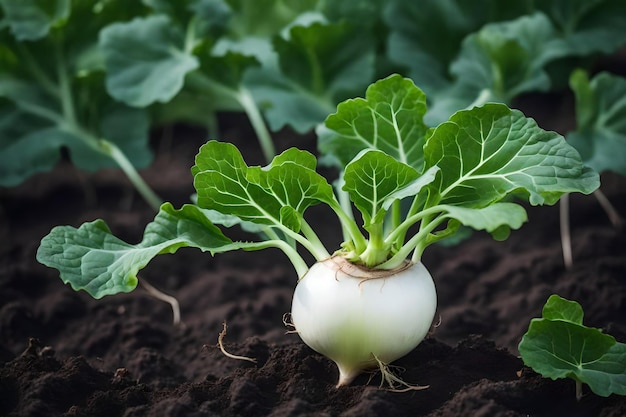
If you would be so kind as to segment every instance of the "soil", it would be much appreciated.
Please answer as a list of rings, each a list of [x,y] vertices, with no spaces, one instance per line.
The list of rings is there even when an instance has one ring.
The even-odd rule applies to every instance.
[[[626,235],[612,226],[594,196],[572,195],[571,203],[574,267],[565,269],[560,244],[558,207],[528,207],[529,222],[501,243],[480,232],[455,246],[430,246],[422,259],[435,279],[439,301],[437,324],[417,349],[395,363],[397,372],[406,382],[430,386],[424,390],[399,393],[379,388],[380,375],[362,375],[348,387],[335,388],[338,373],[333,363],[307,347],[283,325],[283,314],[288,312],[297,276],[285,257],[276,251],[230,253],[213,256],[191,249],[181,249],[177,254],[159,257],[140,274],[142,279],[179,299],[183,325],[173,326],[170,306],[149,296],[141,286],[135,292],[96,300],[63,284],[55,271],[36,263],[35,254],[40,240],[54,225],[76,225],[99,218],[105,219],[114,233],[132,244],[139,241],[145,225],[155,215],[134,192],[123,176],[114,169],[86,175],[63,161],[51,173],[36,175],[18,187],[0,191],[0,416],[406,416],[626,416],[626,396],[598,397],[585,387],[583,399],[576,401],[573,380],[545,380],[523,365],[516,348],[532,317],[538,317],[548,296],[555,293],[583,304],[586,325],[599,327],[624,342],[626,338]],[[141,173],[162,198],[179,207],[193,192],[189,170],[198,147],[206,140],[204,131],[178,125],[154,133],[155,163]],[[240,115],[229,115],[222,120],[222,138],[240,146],[248,163],[263,163],[256,141],[247,139],[251,129]],[[622,214],[626,212],[626,178],[608,173],[602,176],[602,190]],[[338,227],[324,210],[313,208],[308,214],[330,248],[339,244]],[[315,138],[284,131],[275,135],[279,150],[294,146],[315,151]],[[224,345],[229,352],[256,358],[257,364],[225,357],[215,345],[224,320],[229,325]]]

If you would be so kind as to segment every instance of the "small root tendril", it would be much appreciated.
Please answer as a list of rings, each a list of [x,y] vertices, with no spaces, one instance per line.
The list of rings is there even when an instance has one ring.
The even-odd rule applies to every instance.
[[[412,385],[404,381],[393,373],[390,365],[383,362],[373,355],[378,364],[381,375],[381,382],[379,388],[388,390],[388,391],[401,393],[403,392],[424,390],[429,388],[429,385],[424,386],[416,385]],[[389,388],[383,388],[386,384]],[[398,367],[394,368],[402,369]]]
[[[253,363],[257,363],[257,359],[244,356],[235,355],[230,353],[226,351],[223,344],[223,339],[227,333],[227,329],[226,320],[223,323],[223,330],[219,333],[218,340],[218,345],[222,353],[227,357],[232,359],[248,361]]]

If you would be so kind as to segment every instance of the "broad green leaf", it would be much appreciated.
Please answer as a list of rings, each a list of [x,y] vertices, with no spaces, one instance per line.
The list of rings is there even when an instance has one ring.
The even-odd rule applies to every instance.
[[[504,2],[497,0],[477,0],[472,2],[457,0],[424,0],[417,2],[395,0],[387,2],[384,18],[390,31],[388,39],[388,54],[392,60],[407,67],[410,78],[431,97],[436,92],[446,87],[451,81],[448,71],[449,65],[457,56],[461,47],[461,41],[468,35],[478,30],[487,23],[512,19],[526,13],[528,6],[523,2]]]
[[[533,119],[527,118],[520,112],[499,104],[488,104],[482,107],[457,112],[448,121],[438,126],[427,140],[424,150],[426,167],[438,166],[440,170],[435,181],[429,186],[433,192],[439,193],[441,204],[455,205],[472,208],[482,208],[500,200],[510,193],[527,198],[532,205],[555,204],[562,194],[572,192],[590,193],[599,186],[598,174],[583,165],[579,155],[560,135],[540,129]]]
[[[0,7],[4,12],[6,22],[17,40],[22,41],[31,41],[40,39],[48,35],[51,28],[67,19],[70,13],[71,0],[36,1],[38,0],[0,0]]]
[[[525,209],[520,205],[513,203],[499,202],[483,208],[470,208],[448,205],[441,206],[445,212],[447,217],[455,219],[459,221],[464,225],[477,230],[484,230],[494,235],[497,240],[505,240],[511,229],[519,229],[523,223],[527,221],[527,215]]]
[[[0,185],[16,185],[33,174],[50,170],[59,159],[63,148],[67,148],[73,163],[80,168],[91,170],[116,166],[110,151],[110,143],[115,144],[136,168],[146,167],[153,157],[148,145],[149,120],[147,112],[129,108],[116,102],[106,93],[97,50],[97,34],[104,25],[115,19],[125,19],[127,14],[139,11],[137,5],[118,0],[96,4],[85,1],[72,2],[71,12],[65,12],[64,2],[36,3],[51,16],[58,12],[64,15],[53,24],[54,30],[45,32],[40,39],[19,42],[6,30],[0,32],[0,166]],[[25,1],[21,4],[26,12],[34,2]]]
[[[419,177],[419,173],[413,168],[380,151],[374,150],[362,150],[351,163],[346,166],[343,177],[345,182],[342,188],[349,193],[350,199],[363,215],[365,227],[372,223],[378,223],[382,221],[386,212],[385,206],[389,207],[387,200],[393,195],[413,182]]]
[[[330,23],[314,22],[307,26],[292,26],[288,33],[288,37],[278,36],[273,37],[273,47],[277,55],[277,62],[267,64],[262,68],[251,70],[246,77],[245,84],[263,109],[269,125],[275,131],[288,124],[299,132],[309,131],[324,120],[327,114],[333,111],[337,103],[361,91],[371,82],[374,76],[374,45],[369,34],[359,32],[354,28],[344,23]]]
[[[546,64],[568,54],[549,19],[543,14],[537,13],[506,22],[486,24],[483,28],[464,39],[459,55],[450,65],[450,72],[455,80],[454,84],[448,89],[431,97],[434,101],[427,119],[437,123],[445,120],[456,111],[473,105],[492,101],[510,103],[513,98],[525,92],[534,91],[547,91],[551,85],[549,76],[545,69]]]
[[[623,29],[626,25],[626,3],[620,0],[551,0],[547,1],[538,1],[534,2],[537,9],[541,10],[550,17],[563,40],[563,48],[567,49],[568,55],[583,56],[598,52],[609,54],[614,52],[626,43],[626,33]]]
[[[233,11],[232,19],[229,23],[229,34],[237,39],[251,36],[265,38],[274,36],[301,14],[315,9],[319,0],[303,0],[295,1],[273,0],[227,0],[228,4]]]
[[[138,283],[137,272],[148,264],[150,260],[159,254],[176,252],[180,247],[195,247],[212,253],[235,249],[241,247],[223,235],[221,231],[210,222],[201,209],[192,205],[185,205],[179,210],[174,209],[171,204],[165,203],[154,220],[146,228],[142,241],[135,245],[129,244],[112,235],[106,224],[101,220],[85,223],[77,229],[70,226],[57,226],[43,239],[37,253],[37,260],[45,265],[55,268],[60,271],[62,281],[68,283],[76,290],[84,290],[95,298],[133,290]]]
[[[519,346],[520,353],[525,364],[544,376],[553,379],[570,378],[588,385],[595,394],[606,397],[612,394],[626,395],[626,344],[619,343],[611,336],[603,333],[599,329],[587,327],[582,324],[582,310],[579,305],[573,310],[570,302],[553,294],[546,305],[552,304],[548,310],[556,319],[544,317],[540,319],[532,319],[530,325]],[[577,321],[568,320],[568,316]],[[558,313],[559,308],[564,309]]]
[[[338,104],[337,112],[327,117],[325,124],[334,134],[322,138],[319,146],[321,153],[331,155],[345,167],[360,151],[366,149],[380,150],[401,162],[406,164],[421,172],[423,165],[423,147],[427,128],[423,121],[423,117],[426,111],[426,98],[423,92],[410,80],[397,75],[393,75],[372,84],[366,91],[365,98],[350,99]]]
[[[586,164],[601,173],[605,171],[613,171],[626,176],[626,79],[607,73],[601,73],[597,75],[590,81],[587,75],[580,70],[571,75],[570,84],[576,95],[576,115],[578,124],[577,129],[567,135],[568,142],[578,150]]]
[[[155,15],[144,18],[136,18],[129,22],[111,24],[101,31],[99,43],[103,53],[107,72],[106,90],[115,98],[133,106],[142,107],[158,102],[168,102],[182,89],[185,76],[199,67],[197,58],[187,51],[183,34],[179,27],[173,24],[166,15]]]
[[[18,111],[13,111],[4,106],[0,106],[0,186],[16,186],[32,175],[51,170],[60,159],[60,149],[63,144],[74,141],[73,137],[69,134],[53,127],[42,127],[36,128],[38,120]],[[30,125],[33,129],[27,129]]]
[[[256,166],[248,167],[238,149],[233,144],[210,141],[201,147],[196,159],[196,164],[192,169],[194,181],[198,196],[198,205],[203,208],[238,217],[242,220],[272,226],[285,226],[295,231],[299,231],[299,221],[294,221],[294,215],[302,216],[305,210],[312,205],[333,200],[332,188],[325,179],[310,168],[312,160],[305,151],[289,150],[281,155],[266,169]],[[292,211],[283,207],[291,207]],[[305,165],[299,164],[305,160]]]

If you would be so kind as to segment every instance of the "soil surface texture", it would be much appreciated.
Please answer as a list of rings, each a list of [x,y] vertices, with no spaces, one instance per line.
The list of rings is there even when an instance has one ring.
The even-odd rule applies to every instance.
[[[140,278],[180,300],[182,325],[172,325],[172,309],[139,286],[135,292],[96,300],[61,283],[57,271],[36,263],[35,254],[41,238],[55,226],[104,219],[115,234],[130,243],[137,243],[154,212],[138,197],[122,174],[112,169],[89,175],[64,162],[49,173],[36,175],[18,187],[0,190],[0,416],[170,416],[174,417],[227,416],[507,416],[626,416],[626,396],[599,397],[584,386],[584,397],[576,402],[574,381],[544,379],[523,365],[516,348],[532,317],[540,317],[542,306],[552,293],[580,302],[585,312],[585,325],[598,327],[626,343],[626,235],[612,225],[594,196],[571,195],[571,221],[574,267],[565,269],[560,244],[558,207],[527,207],[529,221],[502,243],[478,231],[455,246],[434,245],[427,248],[422,260],[433,276],[438,290],[438,314],[430,335],[413,351],[392,365],[403,381],[429,388],[399,393],[380,387],[380,374],[362,374],[350,386],[334,388],[339,374],[334,364],[305,345],[283,324],[283,315],[289,312],[297,275],[281,251],[239,252],[211,256],[193,249],[182,249],[174,255],[160,256],[140,273]],[[200,145],[207,139],[203,131],[181,126],[156,131],[152,142],[156,161],[141,174],[160,196],[177,207],[187,202],[194,191],[189,170]],[[224,118],[220,138],[237,144],[249,164],[263,164],[261,153],[244,118],[232,115]],[[340,244],[339,227],[329,212],[314,206],[306,215],[330,249]],[[602,190],[621,213],[626,213],[626,178],[609,173],[602,176]],[[294,146],[315,151],[315,138],[284,131],[275,135],[279,150]],[[216,346],[224,321],[228,326],[224,347],[233,354],[256,358],[256,363],[228,358]],[[226,230],[232,238],[245,237],[242,231]],[[333,179],[334,171],[321,167],[321,172]]]

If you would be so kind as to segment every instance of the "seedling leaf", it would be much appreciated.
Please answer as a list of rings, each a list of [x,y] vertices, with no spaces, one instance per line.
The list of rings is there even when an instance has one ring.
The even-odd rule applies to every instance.
[[[525,364],[544,376],[552,379],[571,378],[579,382],[587,384],[595,394],[606,397],[612,394],[626,395],[626,344],[617,342],[612,336],[605,334],[599,329],[587,327],[582,324],[582,308],[576,303],[552,294],[544,308],[543,318],[531,320],[530,325],[519,346],[520,353]]]

